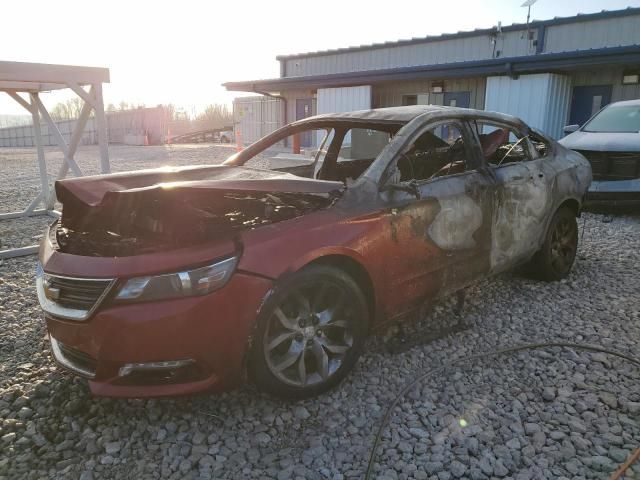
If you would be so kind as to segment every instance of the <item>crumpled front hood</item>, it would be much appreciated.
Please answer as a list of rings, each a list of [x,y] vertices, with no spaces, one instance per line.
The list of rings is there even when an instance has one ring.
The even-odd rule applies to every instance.
[[[93,256],[130,256],[232,239],[241,231],[251,229],[294,218],[331,205],[340,195],[344,187],[342,183],[308,179],[281,172],[229,166],[208,166],[150,170],[146,171],[72,179],[56,182],[56,192],[63,205],[61,222],[56,231],[56,238],[59,249],[64,253]]]
[[[640,152],[640,133],[636,132],[630,133],[602,133],[577,131],[559,140],[559,143],[567,148],[574,150],[579,150],[619,152]]]
[[[122,193],[132,193],[153,189],[165,190],[186,189],[200,189],[272,192],[276,191],[293,193],[327,194],[343,189],[343,183],[309,179],[282,172],[276,171],[220,165],[220,166],[171,167],[156,169],[67,179],[56,182],[57,199],[65,206],[71,203],[79,202],[89,206],[98,206],[104,199],[107,194]]]

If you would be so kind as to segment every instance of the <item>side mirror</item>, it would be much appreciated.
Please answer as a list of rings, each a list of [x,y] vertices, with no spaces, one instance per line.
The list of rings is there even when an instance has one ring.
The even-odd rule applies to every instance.
[[[581,127],[577,124],[571,124],[573,125],[568,125],[563,128],[563,130],[565,134],[569,134],[574,132],[576,131]]]

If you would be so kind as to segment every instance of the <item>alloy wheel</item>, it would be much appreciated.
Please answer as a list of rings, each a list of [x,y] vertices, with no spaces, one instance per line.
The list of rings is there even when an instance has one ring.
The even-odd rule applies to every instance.
[[[567,218],[561,218],[556,224],[551,236],[550,248],[551,258],[551,264],[556,271],[561,272],[565,272],[571,267],[576,251],[576,224]]]
[[[340,286],[329,281],[319,281],[292,289],[275,309],[268,322],[266,333],[263,338],[266,361],[271,373],[285,383],[299,387],[305,387],[326,381],[339,369],[353,345],[353,312],[350,307],[347,296]]]

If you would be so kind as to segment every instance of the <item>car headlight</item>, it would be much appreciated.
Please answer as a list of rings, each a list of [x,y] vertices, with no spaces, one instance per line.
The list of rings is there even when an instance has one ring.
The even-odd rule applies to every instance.
[[[146,301],[204,295],[221,288],[227,283],[234,271],[237,263],[238,257],[230,258],[207,266],[185,271],[155,276],[134,277],[128,280],[120,288],[115,298],[116,301],[129,302]]]

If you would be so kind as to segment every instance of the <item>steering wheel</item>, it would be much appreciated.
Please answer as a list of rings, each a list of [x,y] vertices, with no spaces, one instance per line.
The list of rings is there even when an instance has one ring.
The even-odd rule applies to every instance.
[[[409,166],[411,178],[409,179],[416,179],[415,171],[413,163],[413,161],[410,157],[410,156],[405,153],[402,153],[401,156],[405,159],[406,159]]]

